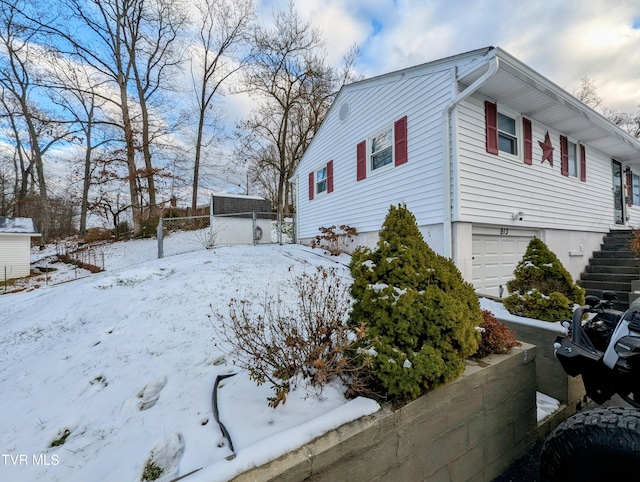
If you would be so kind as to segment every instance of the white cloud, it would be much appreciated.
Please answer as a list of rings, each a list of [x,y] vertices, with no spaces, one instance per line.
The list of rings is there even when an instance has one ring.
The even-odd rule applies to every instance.
[[[640,17],[640,4],[633,0],[613,0],[601,1],[565,0],[550,2],[517,2],[501,0],[471,2],[459,0],[375,0],[371,1],[357,0],[296,0],[295,5],[303,17],[323,30],[331,63],[338,63],[341,56],[354,41],[362,47],[362,54],[358,68],[366,76],[376,75],[490,45],[499,46],[560,86],[570,91],[578,84],[582,76],[587,75],[595,82],[603,99],[603,105],[626,111],[635,111],[640,103],[640,31],[637,27]],[[262,18],[271,17],[273,12],[286,7],[289,0],[264,0],[259,4]]]

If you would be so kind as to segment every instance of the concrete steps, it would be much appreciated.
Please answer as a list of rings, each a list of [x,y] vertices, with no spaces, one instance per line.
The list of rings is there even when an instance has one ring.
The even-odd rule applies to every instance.
[[[604,237],[600,251],[594,252],[578,283],[586,290],[586,294],[600,297],[605,290],[614,291],[626,310],[629,300],[629,293],[631,289],[631,281],[640,279],[640,259],[636,258],[636,253],[629,247],[633,236],[631,230],[615,230],[610,232]]]

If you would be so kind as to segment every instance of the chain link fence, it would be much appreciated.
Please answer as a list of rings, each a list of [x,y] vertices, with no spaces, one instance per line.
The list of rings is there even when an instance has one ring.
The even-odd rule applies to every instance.
[[[282,215],[270,212],[243,212],[238,213],[210,216],[199,216],[168,218],[161,218],[158,225],[158,258],[206,249],[211,249],[217,246],[230,245],[286,244],[295,242],[294,215]]]

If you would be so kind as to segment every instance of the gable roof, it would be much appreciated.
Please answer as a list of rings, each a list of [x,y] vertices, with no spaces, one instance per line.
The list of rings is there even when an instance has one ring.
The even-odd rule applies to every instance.
[[[419,76],[454,68],[460,92],[487,73],[490,63],[497,63],[497,69],[474,91],[525,116],[542,124],[547,125],[619,161],[640,168],[640,141],[579,100],[550,80],[535,71],[502,49],[491,46],[391,72],[343,86],[326,116],[325,121],[334,109],[341,105],[341,99],[346,93],[356,90],[365,89],[381,83],[387,83],[413,76]],[[323,130],[322,124],[308,147]],[[292,178],[297,174],[297,167]]]
[[[18,217],[14,218],[4,217],[0,217],[0,234],[27,234],[39,236],[34,222],[32,218],[28,218]]]

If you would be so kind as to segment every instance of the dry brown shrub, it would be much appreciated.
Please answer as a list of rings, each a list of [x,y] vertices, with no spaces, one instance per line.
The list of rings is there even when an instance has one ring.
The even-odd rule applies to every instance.
[[[312,248],[320,248],[325,250],[334,256],[348,252],[350,247],[353,242],[353,237],[358,235],[356,228],[346,225],[342,225],[337,228],[335,225],[328,227],[319,227],[321,234],[316,236],[314,240],[311,243]]]
[[[366,385],[367,363],[351,349],[355,341],[365,334],[352,332],[345,324],[351,301],[347,285],[342,280],[336,269],[317,268],[314,273],[297,276],[292,272],[292,283],[297,295],[296,302],[293,306],[289,305],[279,295],[267,295],[257,303],[257,309],[250,300],[232,299],[229,304],[229,315],[212,311],[219,324],[213,324],[218,340],[215,344],[234,359],[234,363],[249,372],[250,378],[260,384],[270,382],[275,394],[269,398],[269,405],[274,408],[285,402],[288,393],[298,381],[303,380],[321,392],[324,386],[336,379],[342,380],[349,388],[348,393],[364,393]]]
[[[478,358],[482,358],[491,354],[504,354],[509,353],[514,346],[521,346],[521,343],[517,341],[515,334],[512,330],[508,329],[505,323],[501,323],[490,311],[482,309],[483,321],[480,325],[482,336],[478,349],[474,356]]]

